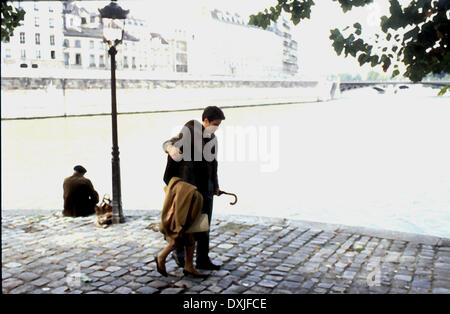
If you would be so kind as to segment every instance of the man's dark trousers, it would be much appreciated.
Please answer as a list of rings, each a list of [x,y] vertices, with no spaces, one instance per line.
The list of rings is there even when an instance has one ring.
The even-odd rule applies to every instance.
[[[208,231],[206,232],[200,232],[195,234],[195,239],[197,243],[196,259],[197,263],[202,262],[209,262],[209,246],[210,232]],[[211,221],[213,205],[213,196],[209,197],[204,197],[203,204],[203,208],[202,213],[208,214],[209,222],[210,227],[211,225]]]

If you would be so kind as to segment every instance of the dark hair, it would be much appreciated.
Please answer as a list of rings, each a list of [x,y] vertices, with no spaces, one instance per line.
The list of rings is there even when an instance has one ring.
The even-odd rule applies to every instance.
[[[74,171],[78,173],[83,174],[87,172],[87,171],[83,166],[79,165],[78,165],[74,167]]]
[[[202,120],[203,122],[206,118],[210,121],[217,120],[217,119],[221,120],[225,120],[225,117],[223,112],[219,107],[215,106],[209,106],[205,108],[202,115]]]

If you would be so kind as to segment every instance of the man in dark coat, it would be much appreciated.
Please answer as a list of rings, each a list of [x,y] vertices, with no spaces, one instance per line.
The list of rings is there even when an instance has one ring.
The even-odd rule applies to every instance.
[[[84,177],[84,175],[87,171],[83,166],[78,165],[74,167],[74,174],[71,176],[64,179],[63,188],[64,192],[63,196],[64,200],[64,205],[63,216],[77,217],[82,216],[88,216],[95,213],[95,206],[99,200],[99,195],[95,190],[90,180]]]
[[[197,190],[203,195],[203,206],[202,213],[208,214],[210,225],[213,206],[213,195],[219,195],[219,187],[217,173],[217,139],[214,133],[225,118],[221,109],[215,106],[210,106],[204,109],[202,116],[203,123],[193,120],[188,121],[178,135],[163,143],[163,149],[168,155],[167,164],[164,176],[164,182],[168,184],[171,178],[176,176],[197,187]],[[209,257],[209,232],[195,233],[195,239],[197,243],[196,260],[196,267],[201,269],[216,270],[220,268],[220,266],[213,264]],[[176,250],[174,256],[178,265],[182,267],[184,263],[183,249],[181,248]]]

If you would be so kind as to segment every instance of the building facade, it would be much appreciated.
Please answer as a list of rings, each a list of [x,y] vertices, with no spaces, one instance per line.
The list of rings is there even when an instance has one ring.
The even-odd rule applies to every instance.
[[[281,29],[281,34],[280,34],[283,38],[283,73],[293,76],[297,74],[299,69],[298,64],[297,52],[298,50],[298,45],[297,41],[293,40],[291,32],[291,27],[288,20],[283,17],[281,17],[279,22],[276,23],[272,26],[276,32],[279,29]]]
[[[62,10],[64,28],[63,33],[64,37],[63,46],[63,56],[64,66],[69,69],[110,69],[110,64],[108,52],[108,46],[103,40],[103,30],[99,13],[94,12],[90,12],[73,2],[63,2],[63,12]],[[116,57],[117,69],[124,70],[130,69],[134,70],[138,69],[138,65],[142,63],[142,54],[138,52],[140,48],[140,41],[136,38],[129,34],[128,29],[124,35],[123,42]]]
[[[168,74],[173,72],[173,62],[170,43],[160,34],[151,32],[149,38],[150,46],[149,69],[147,70],[157,73]]]
[[[297,42],[292,39],[290,22],[281,17],[279,22],[271,24],[267,30],[248,25],[246,20],[238,14],[204,7],[191,17],[192,24],[173,26],[163,32],[151,29],[146,21],[129,16],[124,22],[125,28],[124,38],[116,57],[117,69],[127,71],[143,71],[152,74],[170,74],[219,77],[279,78],[295,76],[298,72],[297,49]],[[12,4],[27,11],[21,26],[17,27],[8,43],[2,43],[2,66],[28,68],[55,68],[69,70],[106,70],[110,68],[110,62],[107,44],[103,42],[103,27],[99,12],[91,12],[84,8],[82,1],[17,1]]]
[[[25,18],[15,30],[9,41],[1,44],[2,62],[5,65],[24,68],[38,68],[43,67],[54,68],[58,68],[62,66],[63,54],[63,22],[61,14],[62,10],[62,2],[56,1],[19,1],[12,4],[17,8],[26,10]]]
[[[217,9],[211,10],[204,7],[199,18],[202,22],[197,24],[192,31],[193,35],[188,42],[191,46],[189,60],[191,64],[191,72],[200,75],[226,76],[237,77],[249,76],[265,78],[272,77],[287,77],[296,75],[298,71],[296,41],[292,40],[288,21],[284,20],[281,28],[278,23],[274,23],[266,30],[248,24],[239,14],[222,11]]]

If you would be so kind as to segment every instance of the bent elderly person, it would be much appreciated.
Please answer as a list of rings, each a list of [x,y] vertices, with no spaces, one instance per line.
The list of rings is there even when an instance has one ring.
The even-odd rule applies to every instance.
[[[165,265],[168,254],[177,248],[184,248],[185,252],[185,261],[183,273],[187,276],[191,276],[197,278],[206,278],[206,275],[201,274],[193,265],[193,258],[195,246],[194,234],[189,231],[191,227],[201,213],[203,202],[203,198],[194,185],[188,183],[177,177],[172,177],[169,183],[164,189],[166,194],[161,215],[161,222],[159,228],[160,232],[164,234],[164,238],[168,243],[166,247],[158,254],[154,256],[158,272],[164,276],[168,276]]]
[[[64,215],[62,216],[77,217],[89,216],[95,213],[95,207],[99,200],[99,196],[97,192],[94,188],[90,180],[84,177],[84,175],[87,171],[82,165],[78,165],[74,167],[74,174],[71,176],[64,179],[63,187],[64,209],[62,213]]]

